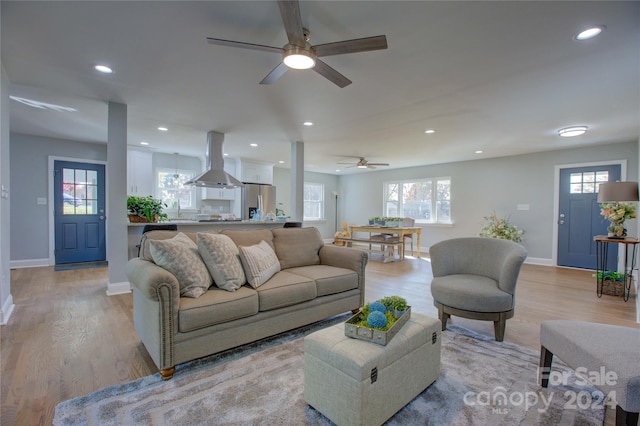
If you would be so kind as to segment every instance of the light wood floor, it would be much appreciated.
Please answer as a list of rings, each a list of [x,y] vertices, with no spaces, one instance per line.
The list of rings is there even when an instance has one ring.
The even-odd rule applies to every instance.
[[[1,387],[0,424],[5,425],[51,425],[56,403],[94,391],[103,387],[136,379],[157,372],[156,368],[136,335],[132,321],[132,295],[106,296],[107,268],[54,272],[52,267],[12,270],[11,290],[16,306],[8,324],[0,327]],[[620,298],[610,296],[596,297],[594,279],[589,271],[524,265],[519,279],[515,317],[507,321],[505,341],[513,342],[535,350],[539,349],[539,322],[548,319],[573,319],[640,327],[635,321],[635,298],[625,302]],[[429,288],[431,274],[428,260],[407,258],[404,262],[386,263],[368,262],[366,300],[371,301],[386,295],[396,294],[406,297],[414,311],[436,317]],[[454,318],[453,323],[493,336],[493,323]]]

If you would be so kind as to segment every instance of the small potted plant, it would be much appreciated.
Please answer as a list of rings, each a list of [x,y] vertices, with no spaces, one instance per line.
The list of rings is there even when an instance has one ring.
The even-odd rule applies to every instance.
[[[154,199],[152,196],[129,196],[127,199],[127,211],[130,222],[136,222],[141,223],[148,222],[153,223],[168,219],[167,214],[162,211],[166,206],[166,204],[159,200]]]
[[[400,316],[407,310],[408,306],[406,299],[399,296],[394,295],[392,296],[387,296],[379,300],[388,310],[392,311],[396,317]]]

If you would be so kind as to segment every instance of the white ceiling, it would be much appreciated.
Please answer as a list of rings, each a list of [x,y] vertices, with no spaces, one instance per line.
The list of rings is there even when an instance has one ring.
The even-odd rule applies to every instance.
[[[1,1],[2,65],[11,81],[10,95],[76,108],[77,112],[39,110],[11,100],[10,123],[13,132],[106,144],[106,101],[128,104],[128,144],[137,145],[144,140],[156,151],[203,156],[208,129],[226,133],[225,151],[233,156],[290,164],[290,141],[304,141],[306,170],[333,173],[348,156],[366,156],[370,162],[388,162],[395,168],[638,140],[640,112],[640,2],[524,1],[497,2],[475,1],[301,1],[302,22],[311,32],[311,45],[384,34],[390,47],[386,50],[328,57],[324,61],[354,82],[342,90],[313,71],[289,71],[272,86],[257,84],[281,60],[277,54],[207,44],[207,36],[281,47],[287,40],[276,1],[202,1],[198,2],[122,1],[47,2]],[[557,129],[571,125],[587,125],[590,131],[584,136],[569,139],[557,137]],[[607,29],[596,39],[580,42],[572,39],[581,29],[604,24]],[[109,64],[116,73],[102,76],[91,68],[98,63]],[[355,168],[341,169],[339,174],[363,172]],[[170,128],[165,134],[156,130],[161,124]],[[432,136],[423,133],[428,127],[437,130]],[[316,123],[313,127],[302,126],[307,119]]]

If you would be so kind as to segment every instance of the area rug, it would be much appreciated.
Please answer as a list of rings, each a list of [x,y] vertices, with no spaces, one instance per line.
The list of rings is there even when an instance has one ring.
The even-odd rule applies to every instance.
[[[126,384],[113,386],[58,404],[55,411],[53,425],[332,425],[330,421],[319,412],[305,404],[303,397],[303,336],[328,325],[346,320],[347,316],[333,319],[234,350],[179,366],[172,380],[162,382],[158,373]],[[559,362],[554,362],[554,370],[564,375],[563,383],[543,390],[536,382],[539,353],[507,342],[499,342],[466,329],[450,325],[442,335],[441,375],[436,381],[388,421],[391,425],[603,425],[604,410],[595,388],[588,385],[578,385],[573,371]]]

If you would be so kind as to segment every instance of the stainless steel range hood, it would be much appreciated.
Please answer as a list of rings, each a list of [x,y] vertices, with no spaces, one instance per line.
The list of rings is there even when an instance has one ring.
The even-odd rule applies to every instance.
[[[229,188],[242,187],[244,184],[226,172],[224,170],[224,161],[223,150],[224,134],[216,131],[208,131],[207,136],[206,167],[206,171],[194,178],[186,182],[185,185],[195,185],[200,187]]]

